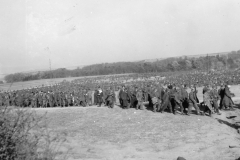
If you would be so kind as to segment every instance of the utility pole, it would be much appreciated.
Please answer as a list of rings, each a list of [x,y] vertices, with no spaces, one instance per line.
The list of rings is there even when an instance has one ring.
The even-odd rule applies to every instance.
[[[209,57],[207,53],[207,80],[209,83],[209,74],[208,76],[209,72]]]
[[[209,71],[209,62],[208,53],[207,56],[207,74]]]
[[[227,69],[228,61],[227,63],[228,59],[228,54],[227,52],[226,64],[226,71]]]
[[[50,75],[51,73],[50,79],[53,78],[52,76],[51,63],[51,59],[49,57],[49,63]]]
[[[49,57],[49,67],[50,75],[50,79],[52,79],[53,78],[51,66],[51,53],[49,47],[47,47],[44,49],[47,53],[48,51]]]

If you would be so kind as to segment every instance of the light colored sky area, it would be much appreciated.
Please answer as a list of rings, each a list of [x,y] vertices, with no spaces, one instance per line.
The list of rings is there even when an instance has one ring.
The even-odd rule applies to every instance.
[[[178,0],[119,0],[0,0],[0,74],[49,68],[49,57],[51,61],[52,68],[67,67],[107,62],[132,61],[173,56],[201,54],[240,50],[240,0],[186,0],[182,1]]]

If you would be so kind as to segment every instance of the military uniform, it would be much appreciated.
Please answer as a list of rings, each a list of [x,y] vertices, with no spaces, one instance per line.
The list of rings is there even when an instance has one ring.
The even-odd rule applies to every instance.
[[[200,111],[198,105],[197,104],[197,100],[198,102],[197,96],[195,92],[195,90],[196,89],[192,88],[190,93],[189,94],[189,105],[188,110],[188,114],[189,116],[192,110],[192,107],[194,107],[198,115]]]
[[[103,91],[99,86],[99,89],[97,91],[97,97],[98,107],[102,107],[101,106],[103,102]]]
[[[114,100],[115,96],[114,98],[115,95],[113,90],[111,89],[109,89],[106,93],[107,95],[106,100],[106,104],[109,108],[113,108],[114,106]]]
[[[143,110],[144,108],[143,103],[144,99],[144,95],[142,94],[144,94],[140,88],[139,90],[137,90],[136,96],[137,102],[136,109],[138,110],[139,109]]]
[[[169,89],[165,89],[167,90],[165,91],[162,99],[163,101],[161,105],[160,113],[161,112],[162,114],[163,110],[164,112],[167,107],[169,107],[171,113],[172,111],[172,107],[170,102],[169,93]]]
[[[209,112],[209,116],[211,116],[213,112],[213,110],[211,102],[212,98],[211,100],[211,94],[209,89],[207,88],[206,88],[203,95],[204,108],[203,112],[204,110],[204,114],[205,112]]]
[[[213,106],[216,112],[216,113],[220,115],[218,103],[219,97],[217,89],[214,87],[210,92]]]

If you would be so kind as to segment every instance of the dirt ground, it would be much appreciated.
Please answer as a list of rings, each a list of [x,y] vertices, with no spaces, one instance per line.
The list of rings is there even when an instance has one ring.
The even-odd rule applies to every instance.
[[[237,122],[240,122],[240,91],[239,86],[234,86],[230,89],[237,96],[233,98],[237,105],[234,111],[221,111],[222,115],[215,115],[211,118],[207,116],[200,116],[193,114],[191,116],[175,115],[168,113],[154,113],[147,109],[142,111],[133,109],[125,110],[115,106],[112,110],[105,107],[95,107],[97,106],[85,107],[52,108],[44,109],[34,109],[40,114],[47,112],[47,120],[51,129],[59,133],[65,133],[67,141],[60,147],[63,152],[68,151],[68,159],[71,160],[134,160],[176,160],[178,156],[184,157],[188,160],[237,160],[240,156],[240,148],[229,148],[229,145],[240,145],[240,135],[237,131],[238,127]],[[234,118],[228,119],[229,116],[237,116]],[[202,90],[199,87],[199,93]],[[201,99],[201,92],[199,98]]]

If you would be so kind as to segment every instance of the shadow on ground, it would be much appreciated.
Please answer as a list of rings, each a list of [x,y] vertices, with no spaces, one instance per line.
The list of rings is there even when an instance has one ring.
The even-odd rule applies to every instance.
[[[235,129],[236,129],[240,128],[240,127],[236,125],[231,123],[224,120],[223,120],[216,118],[217,119],[219,123],[224,124]]]

